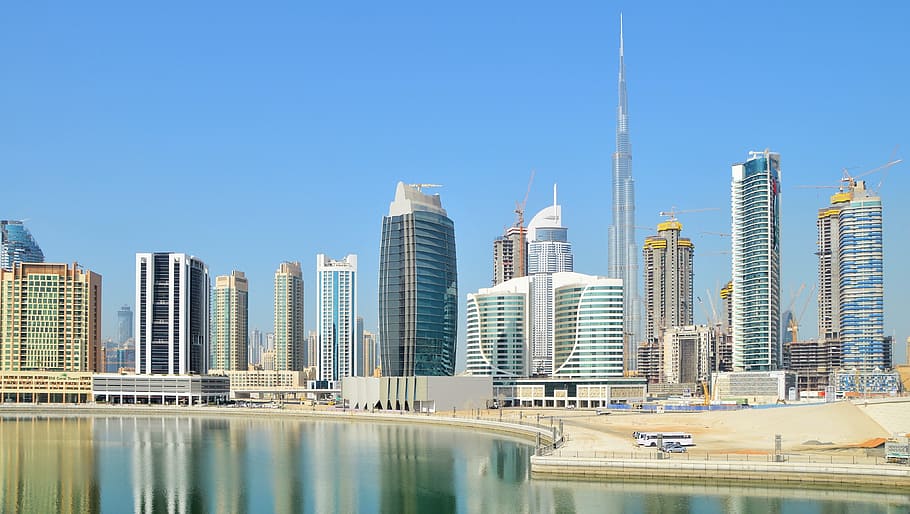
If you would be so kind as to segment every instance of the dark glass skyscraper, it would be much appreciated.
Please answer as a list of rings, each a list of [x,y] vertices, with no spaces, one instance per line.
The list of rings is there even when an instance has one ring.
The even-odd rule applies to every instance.
[[[16,263],[44,263],[44,254],[31,234],[22,221],[12,220],[0,220],[0,269],[12,270]]]
[[[422,193],[420,185],[407,185],[400,182],[397,187],[395,199],[390,206],[389,215],[383,218],[380,258],[379,303],[379,327],[382,374],[386,376],[437,376],[454,375],[457,326],[457,280],[454,224],[442,207],[439,195],[429,195]]]

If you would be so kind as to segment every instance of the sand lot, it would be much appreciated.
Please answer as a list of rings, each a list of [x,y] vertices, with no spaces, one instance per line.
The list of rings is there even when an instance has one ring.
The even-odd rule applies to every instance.
[[[632,431],[684,431],[692,434],[697,446],[696,451],[715,452],[767,453],[773,448],[775,434],[782,435],[782,446],[785,451],[815,451],[831,449],[831,445],[803,445],[810,441],[832,443],[836,448],[864,442],[873,438],[889,436],[888,432],[849,401],[830,404],[693,413],[633,414],[617,413],[599,416],[587,410],[543,409],[524,409],[522,415],[525,420],[541,415],[547,424],[550,416],[562,420],[569,437],[566,449],[582,451],[639,451],[631,437]],[[514,408],[503,412],[504,420],[518,418],[518,413]]]

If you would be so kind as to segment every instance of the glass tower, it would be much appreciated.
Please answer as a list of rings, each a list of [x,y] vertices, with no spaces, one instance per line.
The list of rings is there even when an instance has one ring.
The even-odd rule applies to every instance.
[[[0,269],[12,270],[16,263],[44,263],[44,255],[42,251],[28,229],[24,225],[22,221],[12,220],[0,220]]]
[[[732,203],[732,241],[733,366],[736,371],[767,371],[777,369],[781,366],[780,313],[780,244],[779,229],[780,155],[766,150],[762,152],[750,152],[750,157],[746,162],[732,165]]]
[[[882,206],[880,197],[866,189],[865,182],[848,179],[847,185],[839,192],[831,197],[831,205],[819,211],[818,219],[819,291],[819,335],[831,340],[840,340],[842,348],[842,362],[844,367],[864,370],[885,369],[891,366],[890,350],[885,342],[884,325]]]
[[[333,260],[322,254],[317,254],[317,313],[316,317],[318,338],[317,367],[319,380],[339,381],[348,376],[355,376],[357,345],[357,256],[352,254],[341,260]]]
[[[629,126],[628,106],[625,77],[623,37],[621,17],[620,36],[620,51],[616,140],[616,150],[613,156],[612,187],[612,223],[608,230],[608,273],[610,277],[622,279],[625,291],[624,302],[624,325],[625,337],[624,350],[628,369],[637,369],[635,349],[640,337],[640,311],[638,285],[638,248],[635,241],[635,205],[634,182],[632,175],[632,159]]]
[[[561,207],[557,202],[555,184],[553,204],[537,213],[528,225],[529,242],[528,251],[528,274],[532,279],[531,314],[532,323],[531,338],[531,375],[540,376],[550,375],[553,371],[553,294],[552,277],[554,273],[574,271],[574,263],[571,244],[567,240],[567,228],[561,225]]]
[[[454,375],[458,310],[457,301],[457,278],[454,224],[442,207],[439,195],[429,195],[422,193],[420,185],[409,185],[399,182],[388,215],[383,218],[379,270],[379,333],[381,349],[382,376],[441,376]]]
[[[530,277],[520,277],[467,295],[467,331],[466,370],[469,375],[491,376],[495,379],[528,377],[528,323],[529,319],[528,302],[530,287]]]
[[[123,344],[133,337],[134,318],[132,308],[128,305],[124,305],[117,311],[118,327],[118,344]]]

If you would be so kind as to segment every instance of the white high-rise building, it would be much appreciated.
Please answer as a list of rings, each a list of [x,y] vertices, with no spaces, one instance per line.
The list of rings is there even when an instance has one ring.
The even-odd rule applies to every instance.
[[[137,374],[205,374],[209,368],[210,279],[207,266],[200,260],[182,253],[136,253],[136,299],[135,332],[136,344],[135,353]]]
[[[732,235],[733,366],[735,371],[769,371],[778,369],[781,364],[780,317],[780,239],[779,200],[781,171],[779,153],[765,152],[751,152],[747,162],[732,165]]]
[[[357,288],[356,284],[357,266],[357,256],[352,254],[341,260],[333,260],[322,254],[317,254],[317,329],[318,335],[317,364],[319,380],[339,381],[344,377],[353,376],[356,365],[355,361],[357,338]]]
[[[529,304],[531,281],[528,276],[505,281],[491,288],[480,289],[477,293],[467,295],[467,331],[466,372],[471,375],[492,376],[497,379],[527,377],[529,373],[529,351],[530,315]]]
[[[533,294],[531,300],[531,308],[533,324],[531,331],[531,376],[550,375],[553,371],[553,294],[552,274],[559,272],[573,272],[573,257],[571,245],[567,239],[567,228],[562,226],[561,213],[561,206],[557,203],[556,186],[554,185],[553,205],[547,207],[536,214],[528,225],[528,274],[531,278]]]
[[[622,377],[624,370],[624,344],[623,291],[622,280],[576,273],[555,273],[553,277],[553,360],[552,365],[554,378],[579,378],[592,379],[608,377]]]

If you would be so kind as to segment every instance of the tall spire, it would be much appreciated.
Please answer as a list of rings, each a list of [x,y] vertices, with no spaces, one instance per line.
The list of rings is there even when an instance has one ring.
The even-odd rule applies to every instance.
[[[625,76],[624,53],[623,16],[620,12],[620,27],[616,150],[613,155],[612,186],[612,222],[608,232],[608,277],[622,279],[624,287],[624,330],[626,335],[625,354],[627,369],[635,369],[636,351],[640,336],[638,277],[638,256],[639,250],[636,244],[634,231],[635,219],[634,180],[632,176],[632,159],[628,120],[628,105]]]

